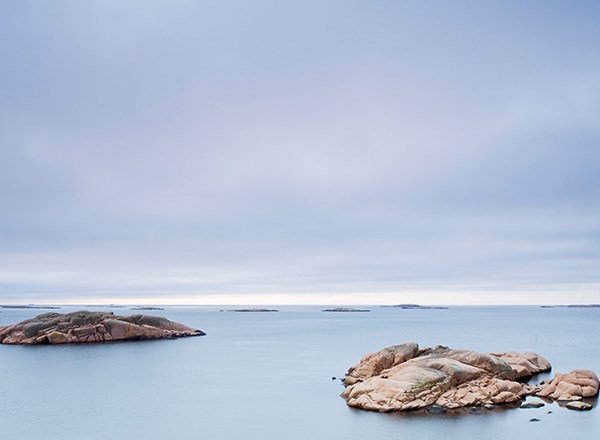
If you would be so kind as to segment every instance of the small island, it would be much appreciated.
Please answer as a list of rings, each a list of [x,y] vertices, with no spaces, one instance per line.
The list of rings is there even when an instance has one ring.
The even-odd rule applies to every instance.
[[[551,364],[541,356],[530,352],[480,353],[468,350],[457,350],[442,346],[421,349],[415,342],[388,347],[366,356],[355,366],[349,369],[343,381],[346,388],[341,395],[349,406],[366,410],[382,412],[417,410],[426,410],[437,414],[449,410],[465,408],[478,408],[492,409],[496,406],[519,407],[527,396],[536,396],[552,401],[579,403],[567,405],[567,408],[581,410],[591,409],[593,405],[581,399],[597,397],[600,383],[596,374],[589,370],[574,370],[566,374],[557,373],[553,379],[534,384],[527,383],[534,375],[551,370]],[[525,408],[534,407],[540,404],[535,402],[521,406]]]
[[[164,308],[152,306],[137,306],[135,307],[131,307],[130,310],[139,311],[152,311],[152,310],[156,311],[160,311],[164,310]]]
[[[229,309],[225,311],[232,312],[240,312],[244,313],[249,312],[247,313],[260,312],[276,312],[280,311],[276,309],[258,308],[244,308],[240,309]]]
[[[32,319],[26,320],[14,325],[0,326],[0,343],[7,344],[29,345],[46,344],[91,343],[133,340],[168,339],[206,335],[201,330],[195,329],[162,317],[143,315],[117,316],[112,312],[100,312],[79,311],[67,314],[49,313],[39,315]]]
[[[344,307],[337,307],[339,308],[325,309],[321,311],[324,312],[370,312],[370,310],[366,309],[359,309]]]
[[[571,305],[542,305],[541,308],[600,308],[600,304],[573,304]]]
[[[9,309],[59,309],[62,307],[57,306],[37,305],[30,304],[26,305],[0,305],[0,308]]]
[[[383,305],[379,307],[381,307],[405,309],[413,310],[414,309],[422,310],[439,309],[448,309],[448,307],[438,306],[423,306],[416,304],[399,304],[395,305]]]

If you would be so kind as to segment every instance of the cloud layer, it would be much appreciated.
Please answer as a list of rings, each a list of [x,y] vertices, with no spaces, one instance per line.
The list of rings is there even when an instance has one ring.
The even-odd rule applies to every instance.
[[[495,303],[596,302],[600,300],[600,53],[599,6],[594,2],[454,2],[448,5],[425,2],[349,1],[301,2],[185,1],[8,2],[0,6],[0,53],[3,63],[0,91],[0,298],[5,302],[45,302],[101,300],[207,302],[382,302]]]

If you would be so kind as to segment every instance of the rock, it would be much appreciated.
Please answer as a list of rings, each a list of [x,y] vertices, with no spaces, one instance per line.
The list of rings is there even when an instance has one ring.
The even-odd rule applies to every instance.
[[[54,330],[56,331],[52,331],[47,335],[48,341],[51,344],[60,344],[67,343],[69,339],[69,338],[66,333],[61,332]]]
[[[541,397],[547,397],[554,400],[565,400],[569,401],[578,400],[585,397],[594,397],[598,394],[600,383],[595,373],[589,370],[574,370],[566,374],[557,373],[552,381],[548,383],[543,383],[534,394]]]
[[[549,361],[534,353],[479,353],[467,350],[454,350],[443,346],[421,349],[415,342],[392,346],[366,356],[355,366],[349,369],[343,381],[346,387],[341,395],[349,406],[379,412],[414,410],[438,408],[450,409],[471,407],[491,409],[496,405],[518,406],[526,396],[538,394],[540,386],[526,384],[521,380],[551,368]],[[588,395],[594,390],[593,373],[577,372],[568,377],[571,384],[576,383]],[[526,409],[544,406],[543,402],[535,400],[521,406]],[[558,388],[557,384],[552,391]]]
[[[55,323],[54,324],[55,318],[48,320],[37,320],[29,322],[23,326],[23,333],[26,338],[30,338],[36,336],[40,330],[43,330],[47,328],[52,327]]]
[[[59,331],[63,331],[68,330],[70,326],[70,322],[59,322],[57,325],[57,330]]]
[[[569,402],[564,406],[569,409],[582,411],[584,410],[588,410],[592,409],[593,405],[589,403],[581,401],[571,401],[573,402]]]
[[[415,356],[418,350],[418,345],[415,343],[405,343],[405,344],[388,347],[378,352],[366,356],[361,360],[357,366],[350,368],[344,380],[344,385],[351,385],[359,381],[378,375],[384,370],[408,360]]]
[[[544,358],[534,353],[528,352],[521,354],[513,352],[506,352],[508,353],[493,354],[493,355],[509,364],[515,373],[515,379],[527,378],[532,376],[532,375],[551,370],[551,364]]]
[[[533,418],[529,419],[529,422],[540,422],[541,420],[537,418]]]
[[[532,400],[521,405],[520,408],[523,409],[540,408],[545,406],[545,403],[539,400]]]
[[[73,334],[75,336],[79,338],[86,336],[92,335],[96,333],[96,329],[95,325],[90,327],[83,327],[71,329],[70,330]]]
[[[102,321],[107,331],[111,336],[112,340],[134,339],[139,337],[143,335],[143,331],[140,326],[122,320],[114,319],[109,319]]]
[[[0,341],[4,344],[24,344],[28,345],[43,344],[88,343],[124,340],[155,339],[173,338],[204,335],[202,331],[171,321],[163,317],[141,315],[125,316],[116,316],[111,312],[96,312],[80,311],[67,314],[47,313],[11,326],[0,327]]]
[[[377,411],[399,411],[426,408],[433,406],[452,408],[519,402],[527,391],[526,386],[515,381],[513,369],[507,363],[492,355],[465,350],[453,350],[441,346],[420,350],[417,344],[410,343],[391,347],[364,357],[359,364],[349,370],[344,383],[348,386],[342,395],[350,406]]]

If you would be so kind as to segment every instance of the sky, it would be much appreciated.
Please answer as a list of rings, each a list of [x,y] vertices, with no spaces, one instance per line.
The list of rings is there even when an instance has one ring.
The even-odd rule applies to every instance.
[[[600,3],[596,1],[544,1],[260,0],[151,0],[51,1],[8,0],[0,4],[0,303],[295,304],[560,304],[600,302]]]

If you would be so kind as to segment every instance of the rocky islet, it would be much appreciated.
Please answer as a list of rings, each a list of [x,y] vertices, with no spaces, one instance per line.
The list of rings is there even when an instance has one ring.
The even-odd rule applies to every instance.
[[[337,307],[335,308],[323,309],[322,312],[333,312],[340,313],[365,312],[370,312],[370,310],[368,309],[359,309],[347,307]]]
[[[4,344],[18,344],[25,345],[48,344],[87,343],[133,340],[166,339],[204,335],[204,332],[167,319],[163,317],[144,315],[118,316],[111,312],[99,312],[79,311],[67,314],[51,313],[42,314],[14,325],[0,326],[0,342]]]
[[[479,353],[468,350],[455,350],[442,346],[421,349],[415,342],[392,346],[366,356],[355,366],[350,368],[344,380],[345,389],[341,395],[349,406],[372,411],[386,412],[436,408],[451,409],[470,407],[491,407],[501,405],[519,406],[526,396],[536,396],[559,401],[579,401],[583,398],[592,397],[598,394],[599,381],[594,372],[587,370],[575,370],[566,374],[557,374],[553,380],[536,385],[523,382],[534,375],[551,370],[551,364],[540,355],[533,353]],[[590,409],[589,405],[570,405],[570,409]]]
[[[443,310],[448,309],[448,307],[442,306],[424,306],[416,304],[398,304],[394,305],[383,305],[380,307],[390,308],[394,308],[406,310]]]

